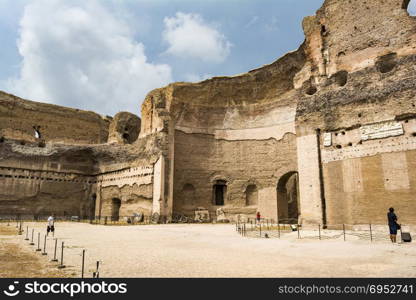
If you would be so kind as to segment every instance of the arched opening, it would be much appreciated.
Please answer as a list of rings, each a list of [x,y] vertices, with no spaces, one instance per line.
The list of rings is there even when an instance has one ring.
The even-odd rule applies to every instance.
[[[299,213],[298,190],[298,173],[294,171],[284,174],[279,180],[277,187],[277,198],[278,216],[279,222],[284,223],[293,224],[297,224],[298,220]]]
[[[111,217],[112,221],[118,221],[119,219],[119,215],[121,204],[121,200],[117,198],[113,198],[112,200],[111,211]]]
[[[248,185],[245,192],[246,196],[246,205],[248,206],[257,205],[258,203],[258,190],[256,185],[252,184],[250,185]]]
[[[34,137],[37,139],[41,139],[41,137],[40,126],[33,126],[34,132]]]
[[[219,206],[223,206],[225,203],[226,194],[227,190],[227,182],[223,180],[216,180],[215,184],[213,186],[213,204]]]

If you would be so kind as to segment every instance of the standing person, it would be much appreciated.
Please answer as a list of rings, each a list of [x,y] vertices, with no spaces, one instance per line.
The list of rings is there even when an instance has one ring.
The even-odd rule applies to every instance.
[[[47,234],[48,236],[49,232],[53,232],[52,233],[54,237],[54,218],[52,215],[48,217],[47,222],[48,222],[47,229]]]
[[[393,244],[394,243],[396,242],[397,230],[400,229],[400,225],[397,222],[398,219],[395,213],[394,212],[394,208],[390,206],[389,211],[387,214],[388,223],[390,232],[390,238]]]
[[[260,223],[261,217],[260,212],[258,212],[257,211],[256,216],[257,223]]]

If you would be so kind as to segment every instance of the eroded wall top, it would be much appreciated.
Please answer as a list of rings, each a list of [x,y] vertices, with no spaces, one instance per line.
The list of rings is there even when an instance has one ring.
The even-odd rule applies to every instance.
[[[81,144],[95,144],[106,143],[108,137],[109,119],[93,112],[63,107],[55,105],[35,102],[26,100],[0,91],[0,136],[9,139],[14,139],[24,141],[40,141],[56,143]]]

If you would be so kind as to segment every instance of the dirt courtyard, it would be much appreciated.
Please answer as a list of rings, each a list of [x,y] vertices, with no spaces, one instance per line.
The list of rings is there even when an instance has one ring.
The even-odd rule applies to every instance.
[[[186,224],[119,226],[94,225],[72,222],[57,222],[55,236],[58,240],[58,259],[60,255],[60,245],[64,240],[64,264],[67,268],[57,273],[57,263],[50,263],[54,250],[54,241],[52,237],[48,237],[45,257],[35,250],[37,246],[37,233],[41,232],[41,246],[42,250],[46,223],[23,223],[23,229],[29,228],[29,238],[34,227],[35,231],[35,246],[30,246],[28,241],[24,240],[26,232],[19,236],[5,232],[5,224],[0,224],[0,240],[2,267],[1,277],[43,277],[80,276],[82,250],[86,248],[85,269],[85,277],[92,277],[92,273],[95,269],[96,261],[100,261],[100,277],[416,277],[416,243],[394,245],[386,241],[371,242],[352,238],[344,242],[342,238],[325,240],[303,239],[298,240],[295,233],[290,233],[281,239],[244,238],[237,234],[234,225]],[[7,256],[16,255],[20,252],[22,257],[29,255],[31,259],[26,258],[27,272],[18,267],[19,259],[4,265]],[[32,272],[39,269],[44,271]]]

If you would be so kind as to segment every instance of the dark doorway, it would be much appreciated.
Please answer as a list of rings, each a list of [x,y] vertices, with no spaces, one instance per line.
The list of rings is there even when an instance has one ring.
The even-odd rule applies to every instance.
[[[278,216],[279,222],[289,224],[297,224],[298,220],[299,213],[298,190],[298,172],[289,172],[282,176],[279,181],[277,187],[277,198]]]
[[[214,206],[215,205],[221,206],[225,204],[224,203],[226,192],[227,187],[226,185],[226,181],[222,180],[217,180],[213,187],[214,202]]]
[[[89,217],[92,218],[95,216],[95,208],[97,195],[94,193],[91,197],[90,209],[89,213]]]
[[[118,221],[119,219],[119,215],[121,204],[121,200],[117,198],[113,198],[112,200],[111,213],[111,217],[112,221]]]

